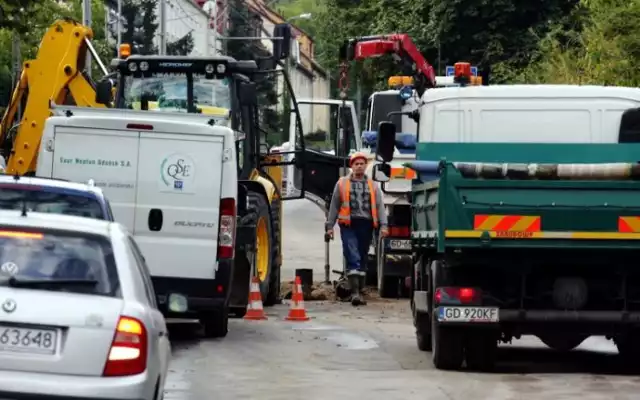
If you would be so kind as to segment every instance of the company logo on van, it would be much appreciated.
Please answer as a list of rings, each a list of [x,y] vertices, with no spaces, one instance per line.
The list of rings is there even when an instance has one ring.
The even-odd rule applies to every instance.
[[[161,178],[164,188],[174,192],[181,192],[185,193],[191,191],[195,177],[195,164],[191,158],[184,154],[174,153],[163,160],[161,164]]]

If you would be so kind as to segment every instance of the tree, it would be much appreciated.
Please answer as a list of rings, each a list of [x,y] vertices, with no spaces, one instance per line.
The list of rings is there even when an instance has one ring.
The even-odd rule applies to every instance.
[[[192,51],[194,47],[194,40],[191,32],[183,37],[173,42],[167,44],[167,54],[174,56],[184,56],[189,55]]]
[[[132,47],[132,53],[147,55],[158,54],[158,48],[154,43],[159,25],[156,14],[157,0],[123,0],[122,13],[125,20],[125,30],[122,35],[123,43],[129,43]],[[193,35],[190,33],[173,42],[168,42],[166,46],[167,55],[189,55],[193,49],[194,45]]]
[[[522,82],[543,83],[592,84],[601,85],[620,85],[636,87],[640,84],[640,74],[635,67],[640,59],[640,27],[636,22],[640,17],[640,4],[636,2],[593,0],[582,0],[580,4],[586,15],[583,29],[567,32],[562,26],[558,26],[541,39],[536,55],[536,61],[518,74],[515,79]]]
[[[277,108],[280,97],[277,92],[279,73],[269,73],[256,76],[256,81],[258,96],[260,126],[266,140],[270,145],[280,143],[280,138],[277,133],[288,130],[288,127],[282,127],[282,119]],[[231,0],[229,4],[230,10],[230,26],[229,37],[248,37],[255,36],[258,20],[250,12],[244,0]],[[261,41],[246,40],[230,40],[227,45],[227,55],[239,60],[254,60],[260,65],[264,65],[265,61],[271,59],[271,54]]]

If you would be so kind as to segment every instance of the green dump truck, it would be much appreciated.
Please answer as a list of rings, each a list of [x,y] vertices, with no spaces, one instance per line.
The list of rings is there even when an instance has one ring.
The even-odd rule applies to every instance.
[[[508,342],[523,335],[536,335],[553,350],[570,351],[591,335],[604,335],[615,342],[621,355],[636,364],[640,353],[640,163],[640,144],[420,143],[417,149],[417,160],[438,160],[438,178],[429,182],[414,180],[412,188],[412,245],[414,261],[411,304],[419,349],[432,352],[434,366],[440,369],[460,369],[465,361],[468,369],[485,370],[493,366],[498,342]],[[393,143],[395,128],[390,124],[379,129],[379,143]],[[385,163],[372,173],[377,181],[385,181]],[[377,156],[388,162],[392,156],[379,144]]]

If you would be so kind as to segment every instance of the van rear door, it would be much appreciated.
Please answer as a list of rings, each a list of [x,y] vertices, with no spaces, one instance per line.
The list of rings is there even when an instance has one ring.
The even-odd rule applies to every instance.
[[[129,229],[133,229],[135,196],[136,172],[138,161],[138,148],[139,136],[138,132],[104,129],[83,128],[67,126],[56,126],[54,134],[54,146],[51,172],[52,178],[66,179],[70,181],[86,183],[90,179],[95,180],[95,185],[103,189],[110,202],[116,220],[124,225]]]
[[[210,279],[215,279],[220,199],[221,194],[224,136],[154,133],[140,132],[136,209],[134,236],[148,262],[153,276]]]

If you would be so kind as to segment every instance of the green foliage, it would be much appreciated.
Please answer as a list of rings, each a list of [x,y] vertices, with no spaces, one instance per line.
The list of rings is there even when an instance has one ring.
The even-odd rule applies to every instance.
[[[193,49],[194,45],[194,40],[191,32],[183,37],[173,42],[167,43],[167,54],[175,56],[185,56],[190,54]]]
[[[640,57],[640,27],[637,23],[640,13],[640,3],[636,1],[629,2],[616,0],[583,0],[580,7],[587,11],[583,29],[568,32],[559,26],[541,39],[536,57],[538,60],[514,76],[514,80],[521,82],[583,84],[618,85],[634,87],[640,85],[640,74],[636,67]]]
[[[153,41],[156,35],[159,25],[155,12],[157,0],[124,0],[122,4],[122,13],[125,20],[125,28],[122,34],[122,43],[129,43],[132,47],[132,53],[147,55],[157,54],[158,50]],[[194,45],[194,40],[191,32],[183,37],[173,42],[167,42],[166,49],[168,55],[189,55],[193,49]]]

